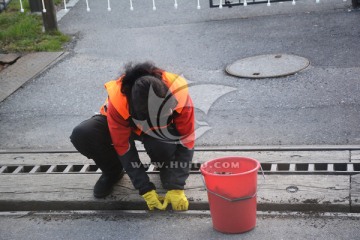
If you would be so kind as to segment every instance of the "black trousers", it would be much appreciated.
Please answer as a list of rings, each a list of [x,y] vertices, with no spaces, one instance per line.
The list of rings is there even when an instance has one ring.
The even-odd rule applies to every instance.
[[[137,150],[135,146],[134,140],[141,140],[152,162],[156,164],[160,171],[160,177],[162,184],[165,189],[183,189],[186,181],[189,175],[190,165],[193,155],[193,150],[189,150],[180,144],[168,143],[147,135],[138,136],[134,133],[129,140],[131,147],[128,153],[121,157],[118,155],[113,146],[108,126],[106,117],[101,115],[96,115],[91,118],[84,121],[75,127],[70,138],[74,146],[78,151],[89,159],[93,159],[98,167],[105,173],[110,174],[120,172],[124,167],[128,174],[135,188],[142,194],[150,190],[155,188],[149,179],[144,168],[141,164]]]

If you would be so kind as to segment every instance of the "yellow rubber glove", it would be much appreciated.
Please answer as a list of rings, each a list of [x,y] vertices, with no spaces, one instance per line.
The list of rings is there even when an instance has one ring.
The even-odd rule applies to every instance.
[[[171,203],[172,207],[173,210],[180,211],[184,211],[188,210],[189,204],[188,200],[184,192],[184,190],[170,190],[166,193],[163,207],[163,209],[167,209],[166,208],[169,203]]]
[[[142,196],[146,202],[149,209],[150,210],[154,210],[155,208],[161,210],[165,210],[161,201],[164,201],[164,197],[159,196],[156,192],[155,190],[151,190],[143,195]]]

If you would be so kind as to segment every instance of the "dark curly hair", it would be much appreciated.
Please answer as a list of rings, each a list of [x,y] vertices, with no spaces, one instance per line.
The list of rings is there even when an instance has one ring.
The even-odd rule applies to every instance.
[[[162,80],[162,76],[163,70],[157,67],[153,64],[149,62],[137,64],[130,63],[125,66],[125,74],[122,80],[122,85],[121,92],[126,95],[130,108],[130,113],[135,119],[142,120],[149,119],[150,116],[159,118],[160,117],[164,117],[157,114],[172,113],[171,109],[175,108],[176,104],[175,98],[169,93],[169,89]],[[158,98],[163,98],[163,103],[159,102],[159,99],[153,98],[155,96],[149,96],[150,89],[151,87]],[[167,109],[162,109],[167,101],[166,107]]]
[[[152,63],[151,62],[137,63],[135,64],[131,62],[125,65],[125,67],[124,78],[123,76],[122,83],[121,92],[126,95],[128,99],[131,99],[131,90],[136,80],[144,76],[152,76],[158,78],[160,81],[162,78],[162,74],[163,70],[157,67]]]

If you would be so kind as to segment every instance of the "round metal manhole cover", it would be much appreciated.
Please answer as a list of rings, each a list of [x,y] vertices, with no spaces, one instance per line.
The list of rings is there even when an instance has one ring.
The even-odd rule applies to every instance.
[[[266,78],[281,77],[291,75],[296,73],[308,67],[310,63],[308,59],[298,56],[294,55],[282,54],[270,54],[268,55],[261,55],[242,59],[235,62],[226,67],[226,72],[230,74],[238,77],[247,78]]]

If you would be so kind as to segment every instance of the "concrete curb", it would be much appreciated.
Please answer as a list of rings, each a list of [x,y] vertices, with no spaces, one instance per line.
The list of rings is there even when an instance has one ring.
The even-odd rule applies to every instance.
[[[66,4],[67,9],[61,9],[61,10],[57,12],[57,21],[60,21],[71,9],[73,7],[77,4],[79,0],[70,0],[67,4],[67,6]]]
[[[66,173],[57,172],[53,173],[23,173],[19,172],[14,174],[8,173],[0,173],[0,211],[55,211],[66,210],[147,210],[146,204],[133,187],[127,175],[115,186],[113,194],[104,199],[97,199],[93,197],[93,186],[101,174],[97,172],[89,173],[74,172]],[[360,213],[360,174],[355,175],[321,174],[288,174],[276,173],[266,175],[266,181],[262,184],[262,175],[258,176],[259,189],[257,198],[259,211],[299,211]],[[193,161],[200,163],[214,158],[232,155],[239,156],[247,156],[257,159],[262,163],[276,162],[280,164],[291,160],[293,163],[316,162],[320,163],[327,162],[340,163],[360,162],[360,151],[344,150],[336,151],[260,151],[234,152],[196,151]],[[0,166],[21,164],[26,166],[62,164],[70,165],[83,164],[93,164],[91,160],[87,159],[78,153],[4,153],[0,154]],[[199,173],[194,173],[189,176],[186,188],[186,194],[189,200],[191,210],[209,210],[209,206],[207,193]],[[167,191],[162,189],[158,173],[149,173],[150,180],[158,187],[158,193],[164,195]],[[140,152],[140,159],[145,162],[149,161],[145,152]],[[299,191],[293,192],[287,190],[291,186],[297,186]]]
[[[198,210],[178,211],[180,212],[172,211],[171,212],[140,210],[127,210],[95,211],[91,211],[87,210],[85,211],[39,211],[35,212],[31,211],[1,212],[0,213],[0,217],[15,217],[38,216],[42,217],[51,215],[52,216],[70,216],[68,215],[77,216],[96,216],[100,217],[115,216],[138,216],[142,217],[147,214],[158,215],[163,215],[174,214],[180,216],[194,216],[199,217],[203,216],[207,217],[210,216],[210,211],[204,210]],[[301,218],[306,217],[313,216],[325,218],[344,217],[360,218],[360,213],[349,213],[333,212],[315,213],[293,212],[262,211],[257,211],[257,217],[277,217],[281,216],[292,217],[297,217]]]
[[[257,146],[196,146],[194,151],[227,151],[232,152],[241,151],[245,152],[268,151],[329,151],[333,151],[360,150],[360,145],[266,145],[262,146]],[[61,149],[63,150],[55,149],[0,149],[0,154],[15,153],[74,153],[78,152],[73,148],[70,149]],[[146,152],[142,145],[138,145],[137,148],[139,152]]]
[[[39,52],[35,53],[30,53],[23,56],[14,63],[0,72],[0,103],[4,100],[27,82],[32,79],[38,76],[43,72],[54,64],[59,61],[67,55],[67,53],[61,52]]]

